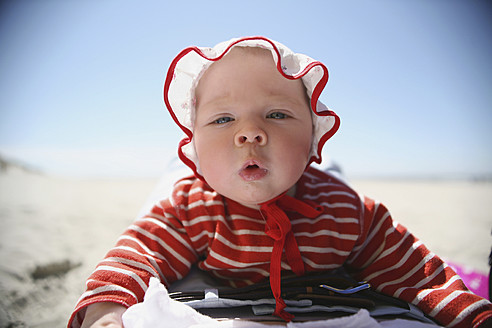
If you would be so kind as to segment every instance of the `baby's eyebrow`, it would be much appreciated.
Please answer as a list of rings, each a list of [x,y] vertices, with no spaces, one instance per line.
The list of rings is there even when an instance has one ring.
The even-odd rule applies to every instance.
[[[229,94],[224,94],[214,97],[207,101],[203,103],[200,102],[200,97],[197,97],[196,102],[196,108],[200,107],[201,106],[208,106],[212,105],[215,107],[219,107],[223,105],[226,105],[232,101],[232,100]]]
[[[271,101],[272,105],[288,106],[301,107],[299,106],[309,105],[309,102],[303,97],[299,97],[288,95],[271,93]]]

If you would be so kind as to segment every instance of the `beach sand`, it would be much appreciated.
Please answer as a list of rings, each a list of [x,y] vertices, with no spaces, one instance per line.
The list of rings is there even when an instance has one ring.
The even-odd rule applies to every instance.
[[[77,300],[84,290],[85,280],[105,253],[114,243],[119,235],[137,215],[159,179],[73,179],[53,177],[12,168],[0,173],[0,218],[2,226],[0,237],[0,327],[64,327]],[[358,191],[381,201],[389,208],[395,220],[406,226],[416,235],[435,253],[446,259],[484,272],[488,271],[487,261],[491,246],[492,208],[492,182],[452,181],[372,180],[354,180],[353,184]]]

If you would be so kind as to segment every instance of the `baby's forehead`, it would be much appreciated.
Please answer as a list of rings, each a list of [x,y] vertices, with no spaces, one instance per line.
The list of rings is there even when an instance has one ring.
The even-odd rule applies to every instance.
[[[278,68],[270,50],[265,49],[258,47],[241,47],[237,46],[232,49],[220,59],[213,63],[204,71],[199,80],[195,89],[195,106],[206,97],[208,103],[213,98],[216,102],[232,97],[230,92],[246,93],[248,89],[255,90],[260,94],[269,96],[273,98],[277,97],[282,98],[293,98],[304,104],[309,98],[306,87],[301,79],[290,79],[282,73]]]
[[[217,66],[225,66],[221,64],[231,64],[227,67],[232,73],[234,69],[234,65],[237,65],[247,58],[255,57],[265,59],[271,62],[272,65],[275,66],[275,62],[272,53],[268,50],[260,47],[242,46],[235,46],[221,58],[219,60],[215,61],[202,73],[201,78],[205,75],[207,75],[207,72],[215,70]]]
[[[226,56],[232,53],[237,53],[247,55],[247,54],[252,55],[267,55],[273,58],[272,53],[271,51],[265,48],[258,46],[243,46],[239,45],[234,47],[224,56]]]
[[[195,92],[199,89],[200,85],[206,84],[210,78],[208,76],[215,76],[218,74],[222,74],[223,78],[235,77],[240,79],[244,78],[241,74],[245,72],[237,68],[246,62],[249,63],[251,69],[250,73],[257,72],[259,76],[267,71],[276,77],[278,80],[283,82],[288,81],[294,84],[301,84],[305,90],[304,84],[301,78],[291,79],[289,78],[279,70],[272,51],[261,47],[245,46],[235,46],[226,53],[219,59],[213,62],[205,69],[200,74],[195,82]],[[258,67],[262,67],[264,70],[254,70]]]

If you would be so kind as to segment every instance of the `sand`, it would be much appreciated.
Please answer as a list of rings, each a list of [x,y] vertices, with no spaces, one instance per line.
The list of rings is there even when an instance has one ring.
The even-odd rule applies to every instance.
[[[364,180],[352,182],[358,191],[383,203],[391,212],[393,219],[405,226],[425,244],[431,251],[448,261],[453,262],[484,272],[489,272],[488,257],[491,250],[492,210],[492,183],[488,181],[410,180]]]
[[[73,179],[53,177],[12,168],[0,173],[0,218],[2,226],[0,233],[0,327],[64,327],[77,300],[84,289],[85,279],[124,229],[137,215],[159,179]],[[398,221],[408,227],[434,252],[445,258],[482,271],[488,271],[487,259],[491,244],[492,182],[451,181],[371,180],[355,180],[352,184],[362,192],[384,202]]]

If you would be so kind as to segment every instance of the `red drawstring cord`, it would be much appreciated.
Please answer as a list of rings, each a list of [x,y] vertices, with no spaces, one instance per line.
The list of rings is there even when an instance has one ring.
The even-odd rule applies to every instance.
[[[320,215],[322,211],[314,208],[303,202],[284,194],[266,203],[261,204],[260,211],[266,215],[266,225],[265,230],[266,234],[274,240],[270,266],[270,284],[272,292],[276,301],[275,315],[289,322],[295,317],[284,310],[286,305],[281,296],[281,261],[284,248],[286,253],[286,258],[292,270],[296,275],[300,276],[304,274],[304,264],[295,238],[291,228],[290,220],[284,210],[298,212],[303,215],[310,218],[314,218]]]

